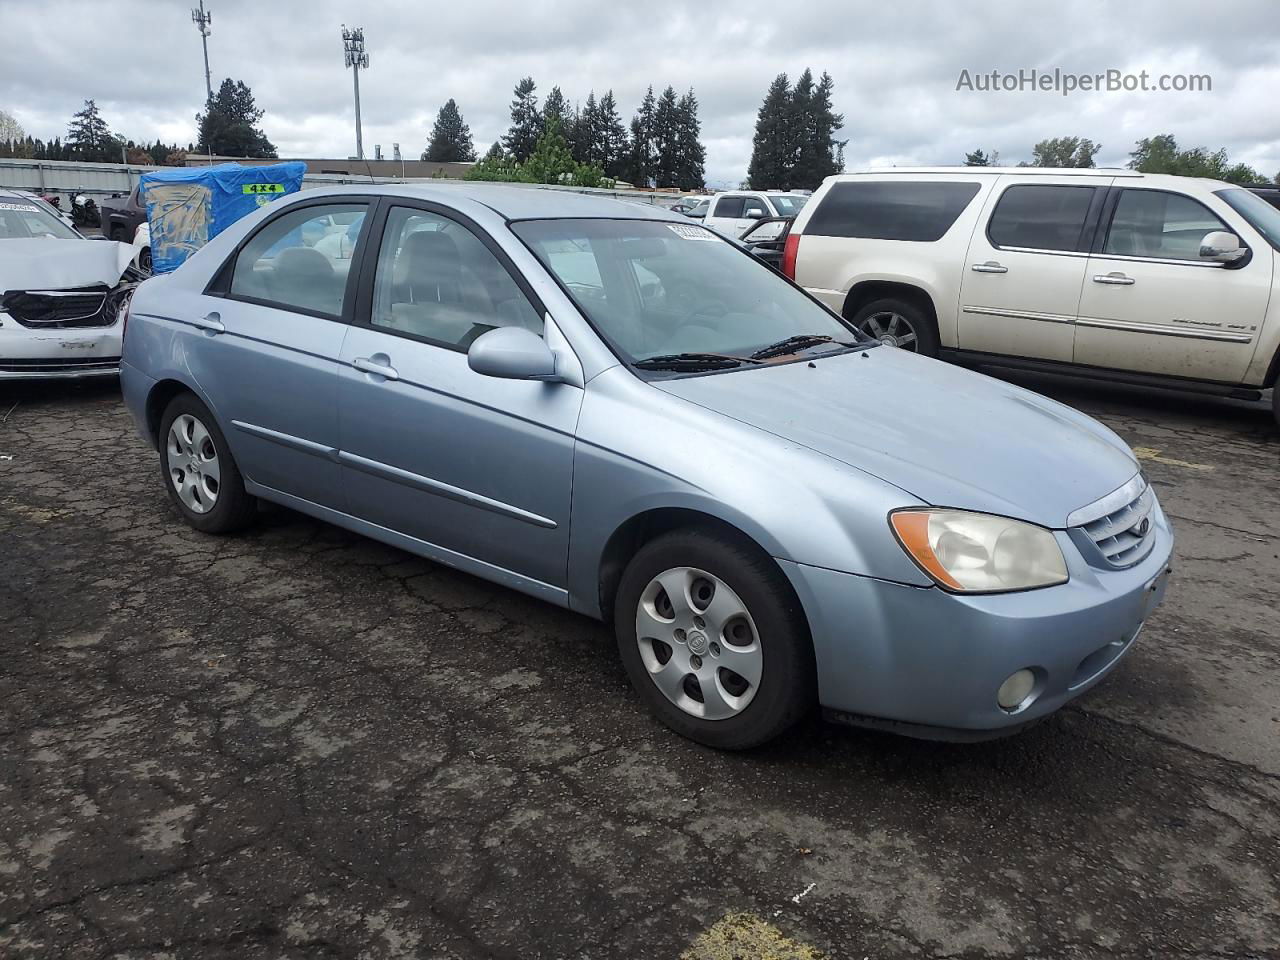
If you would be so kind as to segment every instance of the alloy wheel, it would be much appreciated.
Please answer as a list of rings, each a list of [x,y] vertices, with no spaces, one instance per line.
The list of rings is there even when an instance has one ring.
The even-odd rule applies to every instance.
[[[220,466],[217,449],[208,430],[200,420],[189,414],[184,413],[175,418],[169,430],[166,445],[166,464],[170,478],[181,502],[194,513],[203,514],[212,509],[217,501],[220,485]]]
[[[654,577],[641,594],[636,613],[636,636],[641,659],[655,685],[672,703],[690,715],[711,721],[732,718],[746,709],[758,691],[763,669],[762,651],[756,627],[745,604],[730,587],[714,575],[692,567],[673,567]]]
[[[891,311],[881,311],[867,316],[859,326],[860,331],[884,345],[915,351],[919,350],[917,333],[910,321],[901,314]]]

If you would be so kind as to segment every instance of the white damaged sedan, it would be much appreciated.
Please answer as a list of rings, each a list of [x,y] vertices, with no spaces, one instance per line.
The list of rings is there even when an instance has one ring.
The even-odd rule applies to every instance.
[[[64,378],[118,375],[125,307],[136,285],[145,276],[132,264],[133,248],[118,242],[88,240],[26,196],[12,191],[0,191],[0,381],[15,379]]]

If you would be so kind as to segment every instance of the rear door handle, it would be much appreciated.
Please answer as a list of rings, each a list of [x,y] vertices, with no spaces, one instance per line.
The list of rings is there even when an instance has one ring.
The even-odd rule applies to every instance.
[[[388,380],[399,380],[399,373],[388,363],[381,363],[369,358],[355,358],[352,363],[353,368],[366,373],[382,377]]]
[[[224,324],[220,320],[220,316],[216,311],[209,313],[201,318],[190,320],[191,324],[203,330],[216,334],[225,333],[226,329]]]
[[[1105,275],[1094,275],[1092,279],[1097,283],[1113,285],[1134,285],[1135,279],[1127,276],[1119,272],[1113,272]]]
[[[1003,274],[1008,272],[1008,268],[997,261],[989,261],[982,263],[974,263],[971,268],[974,272],[998,274]]]

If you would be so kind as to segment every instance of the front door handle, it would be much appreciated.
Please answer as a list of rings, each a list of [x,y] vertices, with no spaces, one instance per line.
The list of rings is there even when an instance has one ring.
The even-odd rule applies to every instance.
[[[216,311],[209,313],[201,318],[190,320],[191,324],[203,330],[216,334],[225,333],[226,327],[220,320],[220,316]]]
[[[1120,272],[1112,272],[1105,275],[1093,275],[1093,282],[1112,285],[1133,285],[1136,280]]]
[[[990,260],[983,263],[974,263],[971,268],[974,272],[998,274],[1003,274],[1009,272],[1007,267],[993,260]]]
[[[399,373],[388,362],[378,362],[371,358],[361,358],[353,359],[352,366],[356,369],[366,373],[382,377],[388,380],[399,380]]]

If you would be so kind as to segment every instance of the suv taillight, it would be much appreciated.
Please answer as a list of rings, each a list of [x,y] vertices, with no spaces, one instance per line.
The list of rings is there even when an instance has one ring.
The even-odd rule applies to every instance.
[[[785,240],[782,261],[782,272],[785,276],[794,281],[796,277],[796,264],[800,234],[790,233]]]

